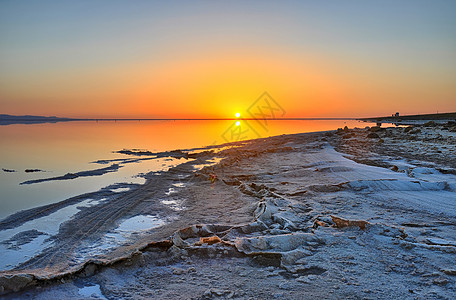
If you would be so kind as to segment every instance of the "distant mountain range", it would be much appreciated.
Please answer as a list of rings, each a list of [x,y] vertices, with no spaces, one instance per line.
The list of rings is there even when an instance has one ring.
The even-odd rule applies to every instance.
[[[19,116],[4,114],[0,114],[0,125],[21,124],[27,124],[48,123],[52,123],[79,120],[77,119],[68,118],[64,118],[53,116],[49,117],[43,116],[35,116],[27,115]]]

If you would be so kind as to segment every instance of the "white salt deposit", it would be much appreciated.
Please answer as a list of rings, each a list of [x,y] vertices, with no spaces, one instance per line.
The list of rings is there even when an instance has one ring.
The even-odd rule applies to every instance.
[[[58,233],[60,225],[71,218],[80,211],[80,208],[93,206],[99,203],[101,201],[95,201],[92,199],[87,199],[77,204],[71,205],[61,209],[49,215],[29,221],[16,228],[8,229],[0,231],[0,251],[2,254],[2,260],[0,260],[0,270],[8,270],[26,261],[32,257],[38,255],[42,250],[51,245],[52,241],[46,241],[48,238]],[[25,241],[25,243],[18,243],[14,237],[14,236],[32,230],[40,232],[41,234],[29,241]]]
[[[107,233],[99,240],[93,243],[87,243],[78,249],[75,259],[80,262],[84,261],[89,258],[104,254],[108,251],[112,250],[128,242],[133,236],[164,225],[168,222],[167,221],[158,217],[149,215],[139,215],[126,219],[119,224],[117,228]]]
[[[107,299],[102,293],[99,285],[90,285],[92,286],[87,286],[80,288],[79,288],[78,292],[84,299],[88,298],[93,299],[91,298],[100,299]]]

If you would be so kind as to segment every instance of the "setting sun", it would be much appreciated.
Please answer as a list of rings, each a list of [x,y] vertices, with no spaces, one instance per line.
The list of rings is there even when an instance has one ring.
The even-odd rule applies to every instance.
[[[235,114],[236,118],[239,118],[240,117],[240,113],[238,112]]]

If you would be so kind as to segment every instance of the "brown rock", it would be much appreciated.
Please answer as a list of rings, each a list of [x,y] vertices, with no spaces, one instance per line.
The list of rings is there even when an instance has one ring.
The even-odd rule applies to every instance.
[[[376,133],[372,132],[368,134],[367,137],[370,138],[380,138],[380,136]]]
[[[314,227],[322,226],[323,227],[327,227],[328,225],[328,224],[322,221],[316,220],[315,223]]]
[[[206,244],[210,245],[218,243],[220,243],[223,241],[217,236],[212,236],[210,237],[201,237],[199,243],[198,243],[199,245]]]
[[[434,284],[443,285],[445,285],[449,283],[449,282],[446,278],[440,277],[436,278],[433,281]]]
[[[442,269],[441,271],[447,275],[456,276],[456,269]]]
[[[173,268],[173,274],[176,275],[181,275],[187,273],[187,271],[181,268]]]
[[[438,125],[433,121],[430,121],[426,123],[425,122],[424,126],[429,127],[434,127]]]
[[[412,131],[414,128],[414,126],[407,126],[409,127],[405,128],[404,132],[407,132],[405,133]]]
[[[335,227],[338,228],[353,227],[357,226],[361,229],[364,230],[369,223],[367,221],[359,220],[349,220],[338,217],[331,215],[332,220],[335,224]]]
[[[27,286],[32,285],[34,281],[34,277],[32,275],[26,274],[20,274],[16,275],[10,276],[5,276],[0,278],[0,284],[6,292],[11,291],[17,292]]]
[[[379,126],[373,126],[375,127],[371,127],[370,130],[372,132],[377,132],[382,130],[383,129]]]
[[[82,274],[83,276],[87,277],[91,276],[96,273],[97,269],[97,266],[94,264],[90,263],[85,266],[85,267]]]

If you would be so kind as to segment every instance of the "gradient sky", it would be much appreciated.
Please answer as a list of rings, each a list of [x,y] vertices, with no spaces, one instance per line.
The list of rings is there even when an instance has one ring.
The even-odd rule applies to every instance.
[[[266,90],[286,110],[286,117],[355,117],[388,115],[397,111],[406,114],[456,111],[456,1],[395,0],[391,1],[94,1],[33,1],[1,0],[0,8],[0,113],[50,115],[77,117],[232,117],[236,111],[243,112]]]

